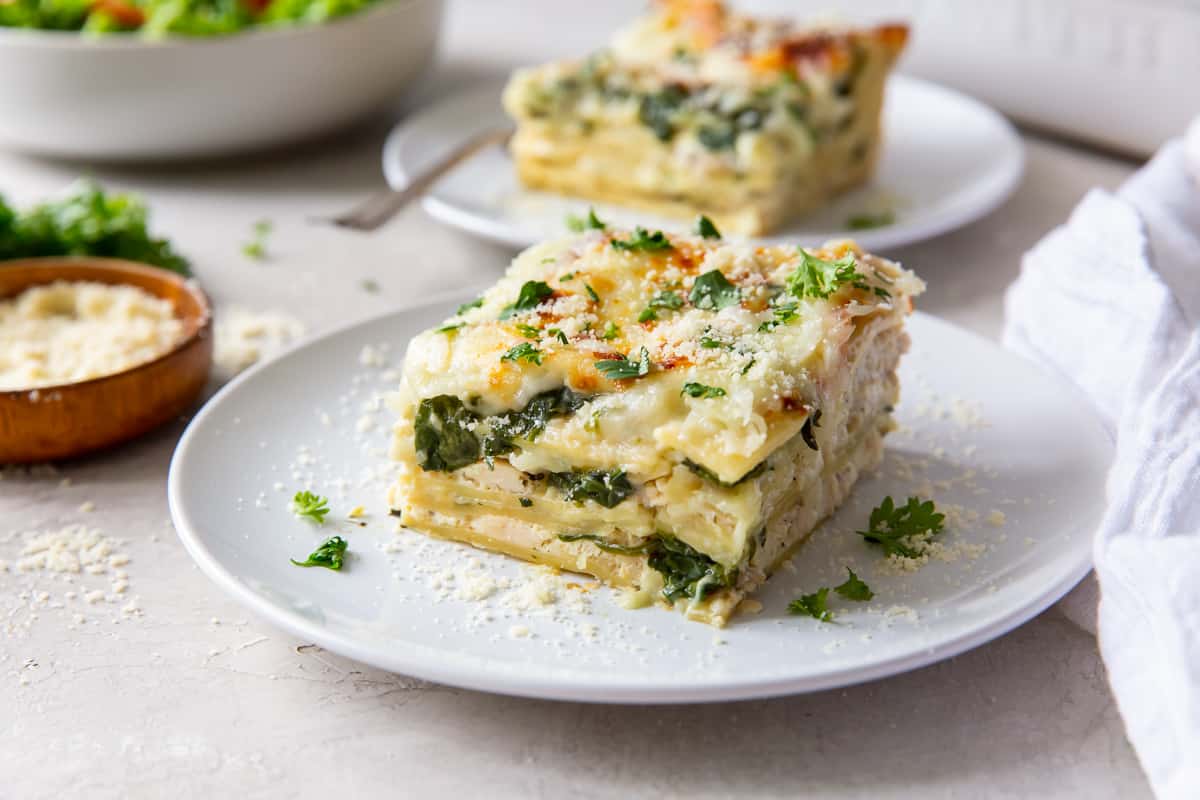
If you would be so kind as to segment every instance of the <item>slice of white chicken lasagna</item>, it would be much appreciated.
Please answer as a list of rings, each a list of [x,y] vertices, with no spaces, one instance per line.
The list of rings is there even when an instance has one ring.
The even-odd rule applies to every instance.
[[[601,579],[630,591],[630,597],[675,606],[694,619],[721,625],[843,500],[861,472],[878,464],[898,390],[896,367],[909,342],[903,323],[923,283],[894,263],[862,252],[850,241],[814,249],[724,243],[710,221],[701,218],[696,236],[608,229],[593,215],[584,234],[535,246],[517,257],[501,282],[439,326],[412,339],[396,404],[394,455],[400,466],[389,504],[415,530]]]
[[[789,22],[757,19],[733,13],[717,0],[658,0],[648,14],[617,35],[609,47],[585,59],[559,61],[515,72],[505,92],[503,104],[518,126],[511,147],[519,179],[528,186],[685,218],[704,212],[730,233],[759,235],[801,213],[825,204],[834,194],[862,182],[871,174],[880,146],[880,117],[886,77],[907,41],[907,28],[899,24],[857,29],[834,25],[798,26]]]

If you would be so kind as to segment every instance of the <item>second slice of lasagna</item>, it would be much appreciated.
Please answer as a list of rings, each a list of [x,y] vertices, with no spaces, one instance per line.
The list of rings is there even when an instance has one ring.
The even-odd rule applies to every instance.
[[[880,117],[886,77],[907,40],[907,28],[899,24],[860,29],[834,25],[797,26],[788,22],[757,19],[733,13],[717,0],[659,0],[648,13],[616,36],[609,47],[585,59],[554,62],[515,72],[504,94],[505,108],[518,125],[511,147],[518,176],[525,185],[686,219],[703,212],[728,232],[757,236],[827,202],[836,193],[863,182],[871,173],[880,147]]]
[[[558,568],[594,575],[641,598],[679,607],[691,618],[723,625],[746,594],[758,587],[843,500],[861,472],[879,461],[898,390],[895,369],[909,342],[902,324],[923,284],[899,266],[843,242],[812,250],[725,243],[706,219],[696,236],[607,229],[593,215],[588,233],[535,246],[518,256],[501,282],[438,327],[416,336],[407,349],[393,452],[401,467],[389,501],[410,528]]]

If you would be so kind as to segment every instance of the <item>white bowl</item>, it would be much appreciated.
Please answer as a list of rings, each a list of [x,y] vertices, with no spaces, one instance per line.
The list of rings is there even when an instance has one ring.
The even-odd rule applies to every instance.
[[[326,23],[250,31],[221,37],[148,40],[126,35],[84,36],[77,33],[0,28],[0,143],[24,151],[51,156],[116,161],[137,161],[218,156],[312,137],[346,125],[397,99],[432,60],[443,15],[443,0],[388,0],[361,12]]]

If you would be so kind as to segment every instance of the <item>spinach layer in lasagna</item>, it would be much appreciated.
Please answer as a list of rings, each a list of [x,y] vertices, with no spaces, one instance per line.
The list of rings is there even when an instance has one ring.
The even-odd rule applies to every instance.
[[[897,265],[842,242],[815,249],[725,243],[706,219],[695,236],[608,229],[594,217],[582,235],[538,245],[519,255],[499,283],[439,326],[412,339],[397,400],[394,454],[401,467],[389,501],[410,528],[535,562],[595,576],[642,599],[676,606],[695,619],[723,625],[746,594],[754,590],[844,498],[860,473],[878,462],[897,396],[896,364],[909,343],[902,324],[923,284]]]
[[[736,15],[714,0],[659,0],[650,13],[616,36],[608,48],[586,59],[551,63],[515,72],[504,94],[505,107],[518,125],[511,147],[520,179],[528,186],[685,218],[704,212],[729,232],[756,236],[828,201],[831,196],[868,178],[880,147],[880,117],[886,77],[907,39],[907,28],[896,24],[861,30],[830,26],[804,27]]]

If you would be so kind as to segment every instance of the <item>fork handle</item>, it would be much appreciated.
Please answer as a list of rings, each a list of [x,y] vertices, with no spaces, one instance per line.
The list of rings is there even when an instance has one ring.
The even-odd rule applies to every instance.
[[[425,194],[434,183],[463,162],[489,146],[505,143],[511,136],[513,131],[509,128],[487,129],[474,135],[443,157],[408,181],[407,185],[400,189],[387,189],[372,196],[347,214],[332,220],[336,225],[361,231],[373,231],[387,222],[412,201]]]

